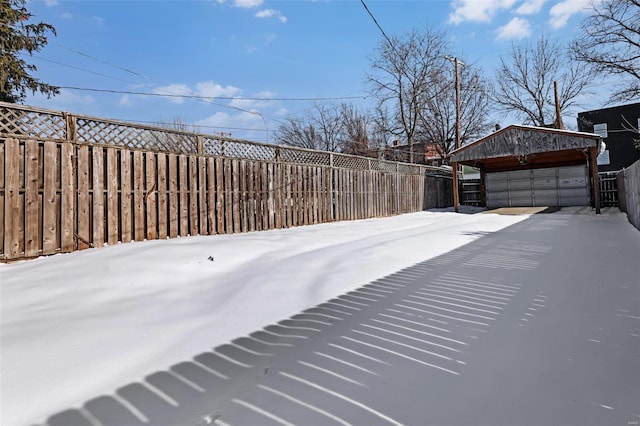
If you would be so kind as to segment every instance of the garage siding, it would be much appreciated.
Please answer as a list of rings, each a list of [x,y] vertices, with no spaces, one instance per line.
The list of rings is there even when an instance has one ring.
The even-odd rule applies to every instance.
[[[566,167],[549,168],[492,173],[487,173],[485,178],[487,207],[491,208],[504,207],[551,206],[584,206],[590,204],[588,172],[586,165]]]

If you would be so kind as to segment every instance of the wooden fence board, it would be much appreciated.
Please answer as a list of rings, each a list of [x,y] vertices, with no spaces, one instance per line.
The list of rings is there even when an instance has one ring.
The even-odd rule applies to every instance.
[[[247,163],[247,206],[248,226],[248,230],[251,232],[255,231],[256,227],[256,210],[254,184],[255,186],[255,164],[252,160]]]
[[[262,179],[262,162],[257,162],[254,166],[254,188],[256,211],[256,230],[259,231],[263,230],[263,220],[264,216],[263,209]]]
[[[158,238],[163,239],[167,238],[168,232],[168,197],[167,192],[168,188],[167,183],[167,155],[163,153],[158,153],[156,158],[157,168],[157,226]]]
[[[236,158],[230,161],[231,165],[231,170],[230,174],[232,181],[232,204],[233,226],[233,233],[237,233],[241,232],[240,229],[240,222],[241,224],[240,215],[239,176],[239,162]]]
[[[269,197],[269,193],[268,189],[269,185],[268,180],[268,172],[266,163],[260,163],[260,184],[261,206],[262,228],[264,230],[270,229],[269,225],[270,221]]]
[[[132,201],[132,187],[131,158],[131,150],[121,150],[120,154],[121,194],[121,211],[120,215],[121,221],[121,242],[130,242],[133,238],[133,224]]]
[[[247,200],[247,175],[246,160],[239,160],[239,190],[240,210],[241,222],[240,226],[241,232],[248,232],[248,223]]]
[[[105,219],[104,214],[104,166],[103,149],[99,147],[94,147],[92,153],[92,193],[93,201],[92,205],[93,227],[93,247],[102,247],[104,244],[104,223]]]
[[[178,236],[179,230],[179,214],[178,191],[178,159],[176,154],[169,154],[168,159],[168,178],[169,190],[168,199],[169,203],[168,210],[169,237],[174,238]]]
[[[44,142],[44,166],[43,207],[43,254],[52,254],[56,252],[57,246],[57,222],[60,216],[56,209],[57,203],[56,201],[58,185],[57,179],[58,161],[58,147],[56,143],[52,142]]]
[[[197,158],[193,156],[188,157],[189,193],[189,233],[194,236],[199,234],[198,211],[198,193],[199,189],[198,182],[198,173]]]
[[[133,151],[133,185],[134,227],[134,239],[137,241],[143,241],[145,237],[146,232],[144,202],[144,164],[143,151]]]
[[[231,159],[223,159],[224,167],[224,181],[225,203],[225,233],[233,233],[233,205],[232,186],[231,182],[232,178]]]
[[[5,247],[5,230],[9,224],[5,224],[5,191],[0,191],[0,257],[6,257]],[[5,183],[5,163],[7,160],[5,156],[5,145],[3,142],[0,146],[0,187],[6,190]]]
[[[179,236],[188,236],[189,232],[189,214],[188,191],[188,174],[187,165],[188,163],[186,155],[180,155],[178,158],[178,175],[179,197]]]
[[[158,172],[156,164],[157,160],[155,154],[148,152],[145,158],[146,165],[145,192],[146,228],[146,239],[151,240],[156,239],[158,234],[157,227],[158,207],[157,202],[158,188]]]
[[[207,166],[207,211],[208,233],[210,235],[216,234],[216,200],[215,161],[213,157],[206,158]]]
[[[118,153],[115,148],[106,148],[107,191],[107,242],[109,245],[113,245],[120,241],[119,228],[119,196],[118,191],[119,187],[118,182]]]
[[[273,163],[266,163],[266,183],[265,188],[267,192],[267,210],[268,218],[267,223],[268,229],[275,229],[275,213],[274,190]]]
[[[85,249],[91,247],[88,243],[92,240],[91,223],[92,212],[91,205],[89,165],[89,147],[86,145],[79,145],[77,151],[77,167],[78,183],[77,206],[77,245],[78,249]]]
[[[6,139],[4,151],[5,155],[5,197],[4,250],[5,258],[10,259],[15,259],[19,257],[20,249],[20,238],[19,233],[22,218],[20,214],[21,207],[19,174],[20,166],[20,148],[18,140],[14,139]]]
[[[61,226],[60,230],[61,246],[61,251],[65,253],[75,251],[74,236],[75,210],[75,182],[74,151],[74,146],[68,142],[61,145],[61,193],[60,204]]]
[[[225,213],[224,202],[225,198],[224,181],[224,175],[223,162],[222,158],[215,158],[216,188],[216,204],[217,226],[217,233],[224,234],[225,232]]]
[[[206,178],[207,166],[206,157],[197,157],[198,164],[198,183],[199,181],[198,200],[199,234],[202,235],[209,235],[208,228],[207,203],[207,191],[208,187]]]
[[[40,184],[39,173],[40,169],[39,152],[39,145],[37,141],[28,139],[25,143],[25,205],[24,209],[25,215],[25,234],[24,238],[25,244],[25,256],[30,257],[37,256],[41,248],[40,227],[40,223],[39,219],[40,213],[39,190]]]

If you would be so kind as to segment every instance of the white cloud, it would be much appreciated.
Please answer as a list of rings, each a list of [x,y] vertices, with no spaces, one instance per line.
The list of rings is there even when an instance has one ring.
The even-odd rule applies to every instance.
[[[277,10],[273,9],[267,9],[259,11],[255,14],[255,17],[260,18],[277,18],[281,23],[285,23],[287,22],[287,18],[281,14],[281,12]]]
[[[263,4],[263,0],[234,0],[234,6],[242,8],[252,8],[261,6]]]
[[[232,97],[237,95],[241,93],[241,89],[228,85],[224,87],[214,82],[209,80],[210,81],[200,82],[196,84],[196,89],[195,91],[198,96],[211,97]]]
[[[72,19],[73,17],[72,13],[66,12],[62,14],[61,13],[61,18],[66,19]]]
[[[591,0],[563,0],[554,5],[549,12],[550,17],[549,22],[554,29],[558,29],[565,26],[570,18],[577,13],[584,13],[590,10]]]
[[[128,107],[133,105],[133,103],[130,95],[124,95],[120,98],[119,105]]]
[[[55,6],[59,4],[57,0],[45,0],[45,4],[50,7]]]
[[[529,37],[531,34],[531,26],[528,20],[518,17],[514,17],[511,21],[497,30],[497,40],[520,40]]]
[[[187,86],[183,84],[172,84],[170,85],[164,86],[153,89],[153,93],[163,95],[182,95],[189,96],[193,94],[192,90]],[[179,104],[183,104],[185,99],[182,97],[167,97],[167,99],[174,103]]]
[[[243,139],[256,140],[262,140],[266,138],[265,125],[259,113],[255,112],[240,112],[236,114],[232,114],[225,112],[216,112],[216,113],[202,120],[196,121],[194,125],[206,128],[206,133],[213,132],[218,133],[222,131],[226,133],[231,133],[231,136]]]
[[[539,13],[546,0],[529,0],[526,1],[516,9],[515,13],[522,15],[530,15],[534,14]]]
[[[449,21],[455,24],[459,24],[466,21],[481,22],[490,22],[497,13],[502,10],[508,10],[515,4],[517,0],[453,0],[452,4],[454,11],[449,14]]]

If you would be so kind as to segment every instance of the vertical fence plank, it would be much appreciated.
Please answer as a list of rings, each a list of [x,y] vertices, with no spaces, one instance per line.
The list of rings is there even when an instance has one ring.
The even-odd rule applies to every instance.
[[[90,188],[89,167],[90,162],[89,158],[89,147],[85,145],[80,145],[77,149],[77,169],[78,179],[77,212],[77,234],[78,238],[77,245],[78,249],[85,249],[91,247],[88,243],[91,239],[92,234],[90,226],[91,222]]]
[[[189,156],[188,160],[189,180],[189,233],[193,236],[198,235],[199,231],[198,214],[198,194],[199,190],[198,181],[198,173],[197,158],[194,156]]]
[[[94,247],[102,247],[104,243],[104,167],[103,148],[99,147],[93,147],[92,156],[92,168],[93,174],[92,178],[93,182],[92,188],[93,204],[93,243]]]
[[[113,148],[107,148],[106,151],[107,187],[107,241],[109,245],[115,245],[119,240],[119,217],[118,174],[118,160],[117,156],[118,152]]]
[[[217,199],[216,203],[217,225],[217,232],[221,234],[225,234],[225,198],[224,175],[223,162],[222,158],[215,158],[216,174],[216,189]]]
[[[223,159],[224,169],[224,186],[225,198],[224,200],[225,204],[224,208],[225,212],[225,233],[233,233],[233,213],[232,215],[233,208],[232,185],[231,183],[232,177],[231,160],[227,158]]]
[[[144,194],[144,178],[145,174],[144,169],[144,160],[142,151],[133,151],[133,195],[134,217],[134,238],[136,241],[140,241],[144,240],[146,227],[145,225]]]
[[[5,217],[5,191],[7,190],[6,186],[5,175],[5,164],[7,160],[5,156],[5,144],[9,140],[5,140],[5,142],[0,144],[0,188],[3,188],[4,190],[0,192],[0,258],[6,258],[5,234],[6,225],[4,221]]]
[[[157,163],[157,225],[158,239],[166,239],[168,235],[168,219],[167,214],[168,208],[167,185],[167,154],[162,153],[158,153],[156,161]]]
[[[242,232],[248,232],[248,222],[247,199],[247,175],[246,160],[239,160],[239,193],[240,207],[241,225],[240,227]]]
[[[169,228],[169,237],[173,238],[177,237],[179,229],[178,225],[179,221],[178,214],[179,214],[178,195],[178,183],[177,154],[169,154],[168,159],[168,167],[169,173],[168,177],[169,189],[169,194],[168,198],[169,204],[169,211],[168,209],[169,216],[168,220]]]
[[[158,185],[158,172],[156,164],[156,154],[147,151],[146,156],[145,202],[146,208],[146,239],[151,240],[156,239],[158,234],[157,227],[158,207],[157,203]]]
[[[61,197],[60,204],[61,226],[60,232],[61,234],[61,248],[62,252],[71,252],[75,250],[74,238],[75,210],[75,180],[74,153],[74,146],[68,142],[61,145]]]
[[[21,159],[19,142],[15,139],[6,139],[4,144],[5,174],[5,210],[4,217],[5,221],[3,225],[4,231],[4,253],[6,259],[14,259],[18,258],[20,249],[19,244],[21,224],[22,218],[20,214],[20,184],[19,179],[20,161]]]
[[[216,194],[217,192],[215,176],[215,161],[213,157],[207,157],[207,198],[208,208],[207,213],[209,234],[211,235],[216,234]]]
[[[56,209],[57,181],[57,174],[59,165],[58,160],[58,148],[56,143],[52,142],[44,142],[44,168],[43,207],[43,254],[54,254],[57,248],[56,238],[60,223],[59,221],[60,217]]]
[[[131,151],[127,150],[121,150],[120,153],[121,191],[120,204],[121,202],[121,242],[128,242],[132,241],[133,237],[132,194],[132,184],[131,161]]]
[[[288,165],[289,175],[289,186],[290,198],[289,202],[290,204],[289,208],[290,214],[290,222],[291,226],[298,226],[298,211],[299,211],[297,203],[298,195],[298,186],[297,181],[298,177],[297,172],[297,167],[294,165]]]
[[[37,141],[28,139],[25,143],[25,205],[24,209],[25,231],[25,256],[30,257],[37,256],[41,246],[40,235],[40,223],[39,218],[40,206],[38,192],[40,186],[39,173],[39,145]]]
[[[256,230],[259,231],[263,230],[263,217],[264,213],[263,210],[262,177],[262,163],[257,161],[254,165],[254,187],[256,211]]]
[[[240,211],[239,176],[239,163],[237,159],[233,159],[231,162],[231,171],[230,175],[232,178],[232,204],[233,226],[233,233],[240,233]]]
[[[207,166],[206,157],[198,157],[198,173],[199,191],[198,189],[199,223],[200,227],[199,230],[199,235],[209,235],[208,229],[207,200],[207,192],[208,186],[206,176]]]
[[[255,164],[253,161],[249,161],[247,165],[247,199],[248,207],[247,205],[248,225],[248,230],[252,232],[256,230],[256,215],[255,192],[254,190],[255,186]]]
[[[188,192],[188,174],[187,165],[188,163],[186,155],[180,155],[178,158],[178,165],[179,167],[178,172],[179,194],[179,213],[180,217],[179,224],[179,236],[188,236],[189,232],[189,215]]]
[[[274,163],[275,173],[275,188],[276,210],[276,229],[282,229],[284,221],[284,198],[283,175],[283,170],[282,163]]]
[[[265,189],[267,192],[267,206],[266,210],[268,215],[267,222],[268,229],[275,229],[275,213],[274,209],[275,205],[274,200],[274,186],[273,167],[273,163],[266,163],[266,182]]]

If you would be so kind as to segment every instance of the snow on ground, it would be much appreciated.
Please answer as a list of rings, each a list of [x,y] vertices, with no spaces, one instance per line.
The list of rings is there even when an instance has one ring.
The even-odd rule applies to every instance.
[[[0,264],[0,347],[1,371],[0,396],[3,426],[26,425],[45,421],[47,417],[68,408],[79,407],[90,398],[114,393],[116,389],[234,339],[248,334],[383,276],[462,246],[487,232],[494,232],[522,220],[528,216],[503,216],[492,214],[456,214],[450,211],[428,211],[387,218],[335,223],[244,234],[194,237],[123,244],[10,264]]]

